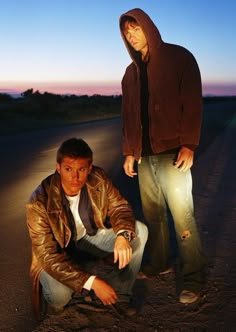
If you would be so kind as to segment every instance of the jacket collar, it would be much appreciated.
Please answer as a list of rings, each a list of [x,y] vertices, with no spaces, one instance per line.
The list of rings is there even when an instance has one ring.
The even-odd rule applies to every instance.
[[[54,174],[50,176],[50,180],[48,196],[48,201],[47,210],[50,214],[52,212],[61,211],[62,209],[62,204],[66,202],[64,201],[63,203],[62,194],[61,179],[59,174],[56,170]]]
[[[55,173],[50,176],[47,180],[51,181],[50,182],[49,186],[47,210],[49,213],[61,211],[63,208],[63,206],[68,206],[68,202],[65,196],[63,189],[61,185],[61,179],[60,175],[56,170]],[[97,195],[97,188],[101,181],[96,175],[94,171],[95,167],[93,165],[93,168],[91,172],[88,177],[87,183],[85,184],[87,187],[89,194],[96,197]]]

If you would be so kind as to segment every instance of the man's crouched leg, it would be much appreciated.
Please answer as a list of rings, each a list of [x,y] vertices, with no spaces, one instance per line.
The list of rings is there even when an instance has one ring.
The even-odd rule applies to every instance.
[[[114,306],[118,313],[122,315],[131,316],[136,315],[136,310],[131,301],[132,295],[132,290],[138,273],[140,269],[141,264],[144,250],[148,235],[147,226],[143,223],[139,221],[136,221],[135,232],[137,237],[131,241],[132,253],[132,258],[130,262],[126,267],[122,269],[118,269],[118,266],[106,277],[107,281],[116,291],[118,296],[118,300]]]
[[[59,282],[48,274],[47,272],[43,270],[40,275],[40,282],[42,286],[42,290],[43,296],[47,304],[47,313],[50,314],[57,315],[63,312],[64,311],[64,307],[68,304],[72,297],[73,291],[73,290]]]

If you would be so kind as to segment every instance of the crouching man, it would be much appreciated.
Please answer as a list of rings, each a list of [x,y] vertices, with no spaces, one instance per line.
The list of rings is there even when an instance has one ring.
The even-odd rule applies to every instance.
[[[92,164],[93,158],[93,151],[83,139],[71,138],[62,143],[57,152],[56,168],[55,173],[45,178],[32,194],[26,207],[27,213],[27,223],[32,244],[32,253],[31,276],[33,287],[33,306],[38,315],[40,308],[40,294],[42,294],[47,303],[51,313],[61,312],[75,294],[82,294],[90,290],[104,306],[113,305],[119,313],[130,316],[135,314],[135,309],[130,302],[134,283],[140,268],[143,252],[147,238],[147,228],[143,223],[136,221],[129,203],[124,199],[105,174],[102,169]],[[103,257],[113,252],[113,266],[105,276],[95,275],[91,271],[91,259],[86,269],[86,261],[92,256]]]

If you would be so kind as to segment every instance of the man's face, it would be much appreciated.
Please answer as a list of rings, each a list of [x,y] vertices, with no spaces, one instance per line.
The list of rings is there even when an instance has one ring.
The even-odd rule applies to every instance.
[[[56,163],[56,168],[61,177],[61,183],[66,195],[70,196],[74,196],[78,194],[81,189],[85,184],[87,180],[88,174],[91,172],[92,166],[88,158],[76,158],[64,157],[61,163],[62,164]]]
[[[130,45],[137,51],[140,51],[144,58],[147,53],[148,49],[148,45],[146,37],[143,31],[140,26],[131,24],[128,24],[128,25],[124,33],[125,36]]]

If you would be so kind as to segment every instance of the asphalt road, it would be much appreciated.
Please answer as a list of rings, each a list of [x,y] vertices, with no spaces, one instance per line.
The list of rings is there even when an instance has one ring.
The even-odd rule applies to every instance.
[[[28,332],[33,330],[34,320],[31,309],[31,293],[29,275],[31,252],[31,246],[25,219],[25,204],[30,194],[42,179],[54,171],[56,151],[62,141],[71,137],[81,137],[86,140],[94,151],[94,163],[104,168],[121,191],[133,206],[137,216],[141,213],[140,208],[137,181],[125,176],[122,167],[123,159],[121,151],[121,123],[119,119],[115,119],[74,126],[45,130],[11,136],[0,137],[0,153],[1,157],[0,180],[0,209],[1,213],[0,224],[1,228],[0,253],[0,331]],[[207,120],[210,124],[212,120],[218,114],[218,125],[222,127],[220,113],[224,112],[223,118],[226,118],[226,111],[235,110],[235,103],[224,105],[209,105],[209,115]],[[219,132],[218,126],[209,131],[209,125],[203,131],[203,144],[205,150]],[[200,147],[199,151],[204,152]]]

